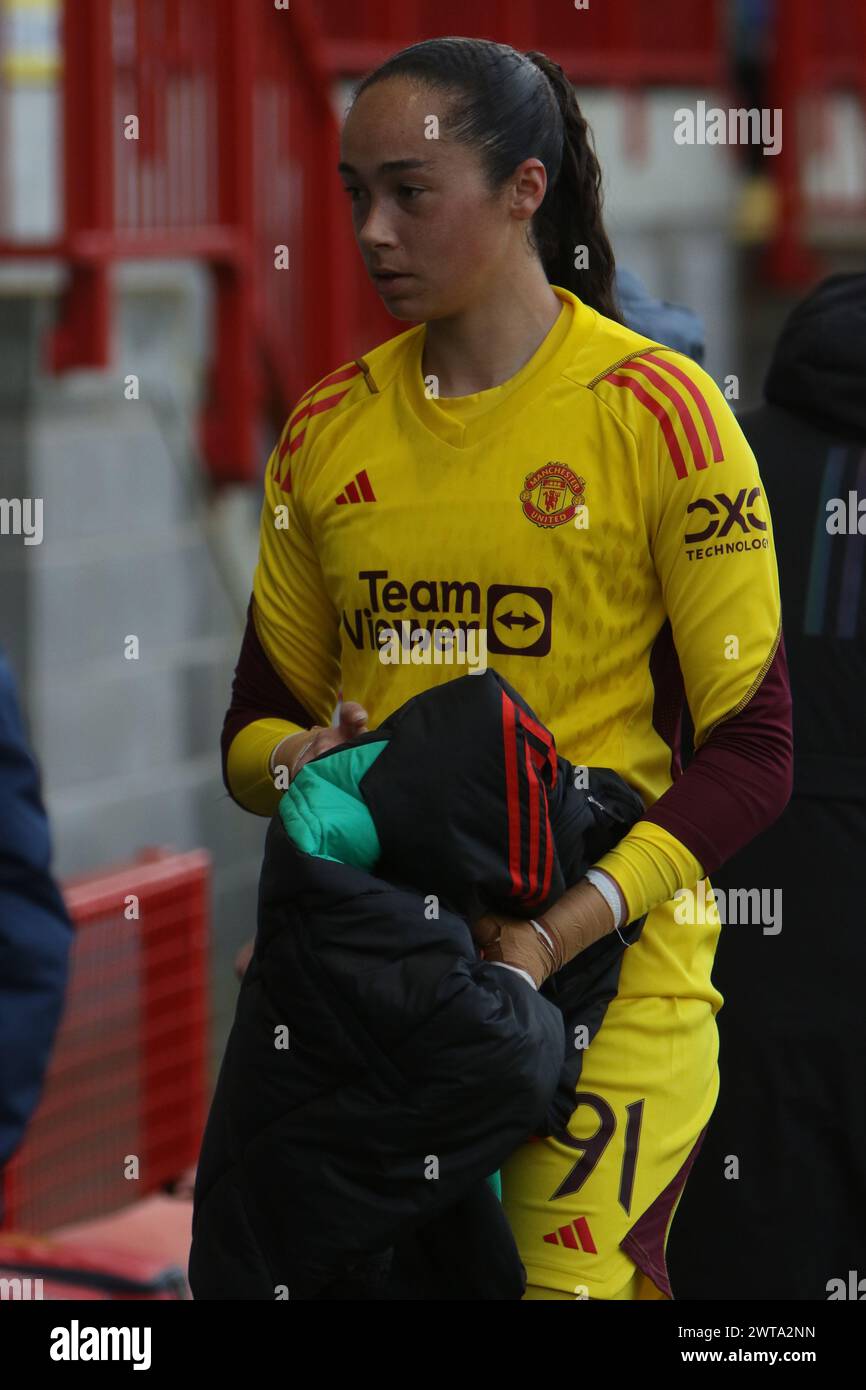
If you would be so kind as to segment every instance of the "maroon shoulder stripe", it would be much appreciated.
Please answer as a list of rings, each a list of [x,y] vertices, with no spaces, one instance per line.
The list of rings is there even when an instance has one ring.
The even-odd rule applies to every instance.
[[[662,359],[650,352],[643,355],[644,359],[667,371],[680,381],[695,401],[703,422],[708,434],[713,452],[713,460],[717,462],[722,461],[724,457],[718,432],[712,413],[701,391],[688,375],[679,367]]]
[[[278,458],[280,464],[286,452],[293,453],[301,446],[305,434],[306,426],[291,437],[291,431],[300,421],[326,411],[337,405],[348,392],[348,388],[320,400],[312,401],[300,409],[289,423],[289,427],[280,447]]]
[[[666,409],[657,401],[633,378],[622,376],[614,372],[602,379],[618,387],[630,389],[637,398],[657,419],[664,435],[677,477],[681,479],[687,477],[687,465]]]
[[[322,390],[345,381],[349,381],[361,373],[361,368],[356,361],[326,376],[302,396],[297,409],[289,421],[279,448],[275,475],[278,475],[279,467],[286,452],[294,452],[303,442],[304,430],[292,436],[292,432],[301,421],[311,416],[333,407],[346,395],[349,388],[331,395],[320,401],[315,401],[314,397]]]
[[[656,371],[639,358],[624,364],[624,370],[632,370],[642,373],[652,385],[669,399],[675,408],[692,451],[693,458],[696,468],[704,470],[707,466],[707,460],[689,408],[679,391]]]
[[[350,379],[359,374],[362,369],[357,361],[353,362],[331,373],[320,380],[301,397],[299,404],[302,404],[321,390],[328,386]]]

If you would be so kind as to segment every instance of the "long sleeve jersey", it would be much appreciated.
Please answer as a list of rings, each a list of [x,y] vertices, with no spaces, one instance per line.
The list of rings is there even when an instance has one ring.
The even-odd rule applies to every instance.
[[[434,380],[422,378],[423,323],[324,377],[299,400],[267,461],[258,555],[245,637],[223,735],[224,776],[231,795],[253,813],[272,815],[281,794],[268,771],[268,756],[281,737],[331,720],[339,692],[364,704],[371,729],[415,692],[486,662],[501,672],[536,710],[571,763],[612,767],[641,793],[647,811],[616,849],[599,860],[624,892],[630,920],[652,908],[641,939],[626,955],[619,993],[703,996],[716,1010],[723,1001],[709,979],[719,922],[677,922],[671,895],[711,872],[780,814],[791,792],[791,716],[772,525],[756,461],[727,403],[711,378],[691,360],[600,315],[563,287],[551,286],[563,306],[544,342],[515,376],[493,389],[460,398],[437,398]],[[686,698],[695,728],[695,758],[682,772],[678,731]]]

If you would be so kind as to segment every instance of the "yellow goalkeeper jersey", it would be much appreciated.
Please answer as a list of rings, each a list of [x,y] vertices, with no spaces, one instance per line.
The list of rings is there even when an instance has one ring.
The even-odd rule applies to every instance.
[[[746,705],[772,662],[780,637],[780,598],[771,524],[755,459],[721,391],[694,361],[602,316],[561,286],[552,286],[563,308],[535,355],[506,383],[470,397],[437,400],[434,381],[422,379],[423,323],[327,375],[299,400],[267,464],[252,609],[256,634],[272,666],[316,724],[330,724],[339,692],[367,708],[371,730],[413,694],[487,661],[521,692],[573,764],[614,768],[651,806],[671,786],[675,773],[674,731],[684,691],[700,748],[714,728]],[[706,999],[715,1014],[723,999],[709,978],[720,925],[711,912],[683,922],[670,897],[650,911],[642,936],[624,955],[619,996],[672,995]],[[253,812],[273,814],[280,795],[268,773],[267,756],[279,738],[302,727],[282,720],[253,720],[231,742],[227,766],[232,794]],[[649,826],[649,840],[670,862],[677,884],[702,877],[701,861],[666,829]],[[608,856],[601,860],[632,899],[627,865]]]

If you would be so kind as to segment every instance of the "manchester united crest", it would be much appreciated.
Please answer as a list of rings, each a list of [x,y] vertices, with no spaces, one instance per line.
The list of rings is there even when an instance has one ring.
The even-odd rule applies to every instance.
[[[571,522],[574,518],[578,507],[585,504],[585,480],[576,474],[566,464],[550,460],[534,471],[526,475],[520,495],[524,515],[535,524],[543,528],[550,528]]]

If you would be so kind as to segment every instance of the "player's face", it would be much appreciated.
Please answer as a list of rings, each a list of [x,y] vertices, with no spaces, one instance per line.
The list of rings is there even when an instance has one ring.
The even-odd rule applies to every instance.
[[[444,123],[447,97],[432,88],[414,85],[401,78],[390,78],[362,92],[346,120],[341,140],[340,173],[351,207],[354,232],[367,269],[388,310],[397,318],[419,321],[455,314],[483,296],[489,283],[499,280],[500,266],[504,266],[515,228],[504,209],[504,198],[491,195],[483,179],[477,154],[469,147],[425,135]],[[411,161],[413,167],[388,168],[395,162]]]

